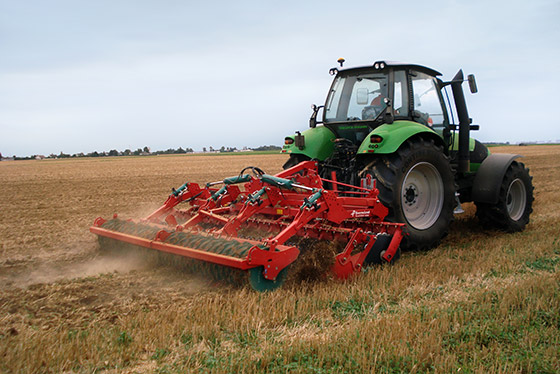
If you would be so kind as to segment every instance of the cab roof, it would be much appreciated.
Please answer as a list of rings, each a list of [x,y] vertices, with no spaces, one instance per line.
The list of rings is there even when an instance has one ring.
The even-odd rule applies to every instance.
[[[410,69],[425,73],[432,76],[441,76],[442,74],[435,70],[428,67],[416,64],[402,62],[390,61],[377,61],[371,65],[361,66],[343,69],[344,68],[335,68],[331,69],[339,72],[343,72],[362,69],[369,69],[373,68],[381,71],[387,68]]]

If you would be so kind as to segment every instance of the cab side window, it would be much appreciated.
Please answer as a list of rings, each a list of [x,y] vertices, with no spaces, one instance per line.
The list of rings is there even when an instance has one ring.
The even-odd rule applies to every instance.
[[[396,117],[402,116],[407,118],[408,114],[408,98],[407,91],[408,93],[405,71],[395,71],[394,76],[394,99],[393,106],[395,113],[394,113]]]
[[[438,92],[435,79],[432,77],[425,74],[416,72],[412,74],[413,106],[414,110],[412,114],[413,118],[418,122],[431,127],[443,127],[445,119]]]

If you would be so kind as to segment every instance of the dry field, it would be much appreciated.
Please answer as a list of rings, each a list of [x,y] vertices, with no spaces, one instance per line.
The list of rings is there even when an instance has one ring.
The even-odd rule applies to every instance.
[[[393,266],[373,268],[352,281],[342,282],[328,279],[305,283],[293,281],[274,293],[258,294],[247,288],[218,285],[170,267],[162,267],[138,256],[115,259],[101,254],[88,228],[97,216],[109,217],[115,212],[128,217],[140,217],[164,201],[171,188],[188,181],[205,182],[236,174],[243,166],[256,165],[271,173],[278,172],[286,157],[281,155],[235,156],[171,156],[40,161],[0,162],[0,372],[17,373],[62,372],[147,373],[204,372],[227,373],[241,372],[300,373],[409,372],[548,373],[560,372],[560,146],[496,147],[493,152],[521,153],[534,178],[536,200],[532,220],[526,231],[512,235],[480,228],[470,204],[453,225],[452,232],[437,249],[424,253],[407,253]]]

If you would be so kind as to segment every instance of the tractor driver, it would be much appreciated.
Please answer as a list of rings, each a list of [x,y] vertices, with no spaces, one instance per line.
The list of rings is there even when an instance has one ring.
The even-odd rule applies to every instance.
[[[370,105],[365,107],[362,111],[362,120],[371,119],[375,119],[387,106],[384,100],[386,98],[381,94],[380,94],[372,100]],[[394,115],[397,116],[400,114],[399,109],[401,108],[395,108],[393,111]]]
[[[384,96],[380,93],[372,100],[369,106],[365,106],[362,111],[362,119],[365,120],[370,119],[374,119],[385,109],[386,105],[384,101]]]
[[[375,96],[371,101],[369,105],[364,106],[362,110],[362,120],[371,120],[376,118],[386,107],[385,98],[389,97],[388,96],[387,89],[388,89],[387,84],[384,79],[378,79],[374,81],[370,81],[374,87],[373,87],[369,86],[368,94]],[[375,88],[376,84],[378,88]]]

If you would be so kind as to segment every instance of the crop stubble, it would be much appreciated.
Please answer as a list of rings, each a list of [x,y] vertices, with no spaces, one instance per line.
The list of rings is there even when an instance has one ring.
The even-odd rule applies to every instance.
[[[0,239],[0,370],[8,372],[112,371],[139,372],[195,370],[218,372],[246,371],[347,372],[364,370],[447,371],[463,368],[477,372],[553,371],[559,366],[559,337],[560,187],[560,146],[531,146],[492,148],[493,152],[521,153],[534,178],[536,200],[532,220],[525,232],[511,235],[480,229],[471,204],[466,206],[467,213],[457,219],[450,234],[439,247],[427,253],[406,253],[396,266],[372,269],[354,280],[343,283],[323,279],[294,283],[272,294],[260,295],[246,289],[214,284],[168,267],[157,267],[136,255],[115,259],[100,256],[94,237],[87,230],[96,216],[110,217],[115,211],[125,217],[140,217],[161,204],[172,186],[177,187],[187,180],[201,183],[237,174],[244,166],[255,165],[272,174],[280,171],[285,155],[226,156],[180,156],[8,162],[0,162]]]

